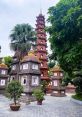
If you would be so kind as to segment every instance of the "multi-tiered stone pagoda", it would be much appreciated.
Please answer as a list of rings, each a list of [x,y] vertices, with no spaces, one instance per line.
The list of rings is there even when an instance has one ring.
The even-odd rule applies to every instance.
[[[36,48],[36,55],[39,59],[41,63],[40,65],[41,75],[41,80],[45,80],[48,81],[49,80],[48,73],[48,67],[47,60],[48,62],[47,55],[47,49],[46,51],[47,45],[46,37],[45,26],[45,19],[43,15],[41,14],[39,14],[38,18],[37,16],[36,25],[37,39],[36,45],[37,43]]]

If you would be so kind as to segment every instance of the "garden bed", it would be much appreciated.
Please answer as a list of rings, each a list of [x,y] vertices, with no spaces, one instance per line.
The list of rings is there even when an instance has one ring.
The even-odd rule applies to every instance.
[[[82,105],[82,96],[78,95],[73,95],[71,99],[72,101],[78,104]]]

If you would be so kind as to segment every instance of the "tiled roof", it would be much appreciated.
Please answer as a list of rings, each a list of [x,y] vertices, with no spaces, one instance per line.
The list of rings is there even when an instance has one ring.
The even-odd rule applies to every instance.
[[[6,64],[2,63],[0,64],[0,68],[8,68]]]
[[[54,66],[51,70],[52,72],[59,71],[64,71],[59,67],[61,66],[58,65]]]
[[[32,49],[32,51],[28,52],[28,55],[24,56],[22,60],[20,61],[22,62],[29,61],[40,62],[38,57],[36,55],[35,57],[35,53]]]

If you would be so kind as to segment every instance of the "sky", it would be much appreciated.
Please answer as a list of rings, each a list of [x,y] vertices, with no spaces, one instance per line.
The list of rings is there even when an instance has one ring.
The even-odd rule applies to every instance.
[[[10,47],[10,40],[9,36],[11,32],[11,31],[16,24],[28,23],[34,27],[35,29],[36,20],[36,16],[38,16],[40,12],[40,9],[42,9],[42,14],[45,15],[46,20],[48,16],[47,11],[48,13],[48,8],[52,6],[56,5],[59,0],[0,0],[0,40],[1,50],[0,57],[12,55],[14,54],[12,50],[11,52],[9,45]],[[49,43],[48,44],[49,46]]]

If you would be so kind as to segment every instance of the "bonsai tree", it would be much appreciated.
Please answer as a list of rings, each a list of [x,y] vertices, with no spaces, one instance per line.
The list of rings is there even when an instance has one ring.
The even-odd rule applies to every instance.
[[[35,89],[33,92],[33,96],[36,98],[37,102],[38,105],[42,105],[42,101],[44,100],[44,94],[42,90],[40,89]]]
[[[10,82],[7,87],[7,92],[9,93],[9,97],[14,100],[14,104],[12,104],[11,103],[10,108],[12,108],[11,105],[15,106],[14,107],[18,105],[17,101],[18,99],[19,98],[20,98],[22,91],[23,93],[23,88],[19,82],[15,80],[14,80]],[[20,108],[20,107],[19,106],[19,108]]]

